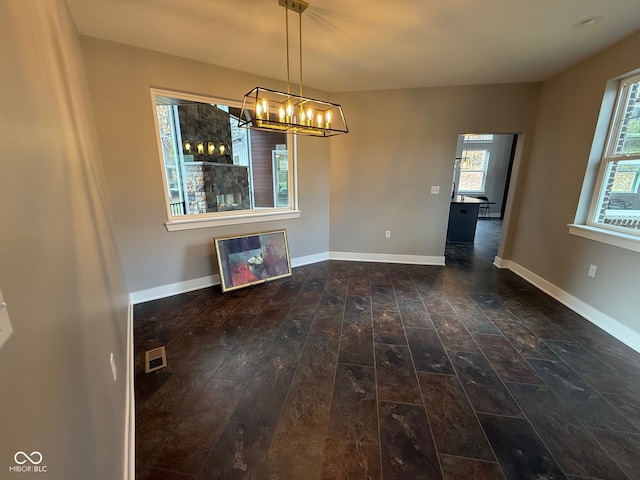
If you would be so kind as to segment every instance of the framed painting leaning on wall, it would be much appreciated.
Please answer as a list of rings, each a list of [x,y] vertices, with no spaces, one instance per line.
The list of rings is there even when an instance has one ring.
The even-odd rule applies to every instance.
[[[286,234],[286,230],[275,230],[266,232],[244,235],[219,237],[214,239],[219,268],[222,291],[224,292],[281,278],[292,275]]]

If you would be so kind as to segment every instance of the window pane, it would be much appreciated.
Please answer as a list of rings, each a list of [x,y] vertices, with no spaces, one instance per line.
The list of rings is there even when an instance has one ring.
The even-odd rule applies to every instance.
[[[626,154],[636,154],[640,153],[640,81],[627,85],[626,91],[627,97],[623,105],[621,105],[622,111],[622,116],[619,131],[615,140],[615,155]]]
[[[460,184],[459,191],[483,191],[483,182],[484,172],[472,172],[462,171],[460,174]]]
[[[171,207],[178,215],[184,214],[182,205],[183,201],[181,179],[177,150],[177,146],[173,128],[174,120],[173,110],[171,106],[158,106],[157,113],[160,140],[165,169],[165,176],[167,184],[167,190]]]
[[[493,135],[491,134],[470,134],[464,136],[464,142],[491,142],[493,139]]]
[[[464,150],[462,154],[462,160],[460,166],[462,170],[479,170],[486,171],[486,159],[488,154],[488,150]]]
[[[211,215],[217,212],[242,211],[275,208],[293,208],[289,185],[290,157],[288,149],[288,134],[281,132],[262,132],[238,127],[239,108],[232,105],[218,104],[205,98],[200,101],[189,98],[162,96],[155,94],[160,151],[163,161],[171,216],[188,215]],[[274,161],[273,154],[279,152],[278,161]]]
[[[276,172],[275,181],[276,182],[275,186],[276,198],[275,197],[276,206],[287,206],[289,201],[288,196],[289,188],[288,153],[285,149],[283,144],[280,149],[275,150],[272,152],[274,164],[274,171]]]
[[[617,168],[613,177],[612,192],[617,193],[633,193],[637,188],[637,179],[640,168],[640,164],[633,162],[623,162],[618,162]]]
[[[636,160],[611,161],[607,168],[603,183],[602,195],[599,199],[596,222],[628,228],[636,230],[640,229],[640,195],[639,191],[640,181],[640,161]]]

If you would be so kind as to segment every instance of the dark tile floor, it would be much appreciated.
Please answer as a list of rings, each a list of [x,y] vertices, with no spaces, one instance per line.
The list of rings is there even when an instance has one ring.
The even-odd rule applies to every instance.
[[[476,246],[447,246],[447,267],[329,261],[294,269],[293,277],[222,295],[213,287],[135,306],[136,390],[136,465],[138,480],[273,479],[631,479],[640,478],[640,355],[510,272],[493,267],[501,222],[480,220]],[[143,374],[144,351],[165,344],[169,367],[149,374]]]

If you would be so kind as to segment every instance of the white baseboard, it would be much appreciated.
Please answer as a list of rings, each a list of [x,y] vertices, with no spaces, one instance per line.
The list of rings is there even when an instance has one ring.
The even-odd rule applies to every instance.
[[[431,256],[409,255],[387,254],[364,253],[346,252],[329,252],[329,259],[334,260],[359,261],[367,262],[386,263],[400,263],[409,264],[430,265],[445,266],[445,256]]]
[[[512,262],[504,260],[503,259],[495,255],[493,264],[497,267],[503,269],[508,269],[509,267],[508,268],[507,264]]]
[[[393,255],[388,254],[355,253],[347,252],[325,252],[291,259],[292,268],[328,260],[340,260],[412,264],[445,266],[444,256]],[[189,280],[138,291],[130,293],[130,304],[136,304],[213,286],[220,284],[220,278],[218,274]]]
[[[220,284],[220,278],[218,274],[208,276],[156,287],[130,293],[130,303],[135,304],[188,292]]]
[[[124,480],[135,480],[135,406],[134,383],[134,371],[135,367],[134,362],[133,315],[133,304],[129,303],[127,322],[126,357],[126,374],[125,379],[126,383],[125,408],[124,469]]]
[[[611,317],[593,307],[582,300],[572,295],[518,264],[509,260],[504,260],[496,256],[493,263],[499,268],[509,269],[530,283],[535,286],[597,326],[634,350],[640,353],[640,332],[633,330]]]
[[[136,304],[167,297],[200,289],[206,288],[220,284],[220,278],[218,274],[209,276],[193,279],[134,292],[130,293],[130,303]],[[320,253],[291,259],[291,267],[297,267],[320,262],[329,259],[329,253]]]
[[[291,265],[293,268],[329,260],[329,253],[327,252],[317,254],[309,255],[292,259],[291,260]]]

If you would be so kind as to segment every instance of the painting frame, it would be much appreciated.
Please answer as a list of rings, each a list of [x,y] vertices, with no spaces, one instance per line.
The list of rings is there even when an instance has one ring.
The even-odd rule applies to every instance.
[[[287,277],[292,275],[286,229],[281,229],[254,233],[219,237],[214,238],[222,293]]]

